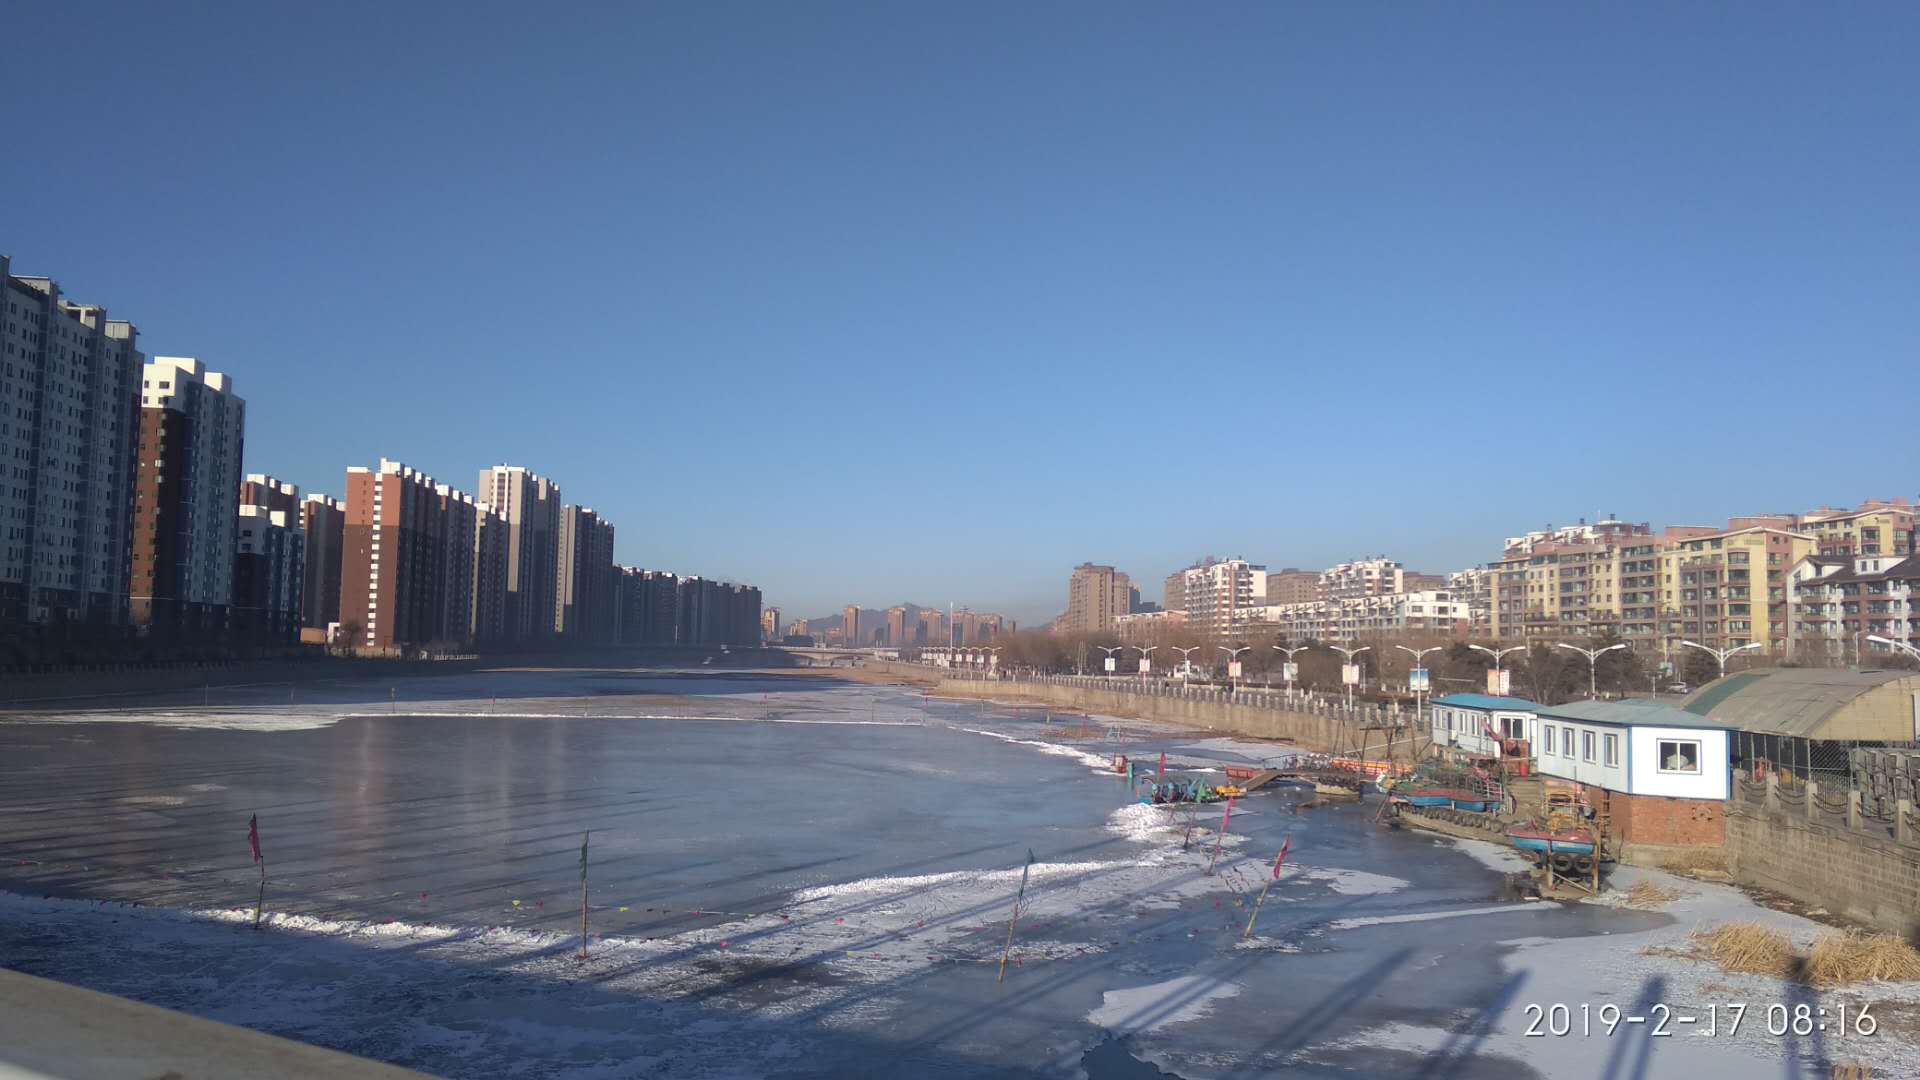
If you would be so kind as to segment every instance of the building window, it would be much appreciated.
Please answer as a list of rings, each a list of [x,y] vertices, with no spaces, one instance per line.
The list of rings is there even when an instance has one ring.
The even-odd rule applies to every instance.
[[[1604,736],[1604,765],[1609,766],[1617,766],[1619,762],[1619,735],[1610,733]]]
[[[1659,771],[1674,773],[1692,773],[1696,774],[1700,772],[1700,745],[1698,741],[1680,740],[1660,740],[1657,745],[1658,751]]]
[[[1550,724],[1542,727],[1543,737],[1543,751],[1547,754],[1556,753],[1555,730]]]
[[[1574,757],[1574,729],[1565,726],[1562,730],[1562,755],[1570,758]]]
[[[1581,743],[1582,751],[1582,759],[1587,762],[1595,762],[1596,750],[1595,732],[1587,731],[1582,733]]]

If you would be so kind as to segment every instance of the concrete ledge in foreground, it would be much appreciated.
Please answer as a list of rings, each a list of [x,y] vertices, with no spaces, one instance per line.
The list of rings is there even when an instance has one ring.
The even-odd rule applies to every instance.
[[[0,970],[0,1077],[56,1078],[60,1080],[244,1080],[265,1077],[317,1080],[372,1078],[379,1080],[418,1080],[425,1075],[289,1040],[17,972]]]

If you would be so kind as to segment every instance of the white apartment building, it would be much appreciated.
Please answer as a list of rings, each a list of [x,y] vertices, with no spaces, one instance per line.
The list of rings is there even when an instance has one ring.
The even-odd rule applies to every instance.
[[[1246,613],[1248,623],[1264,624],[1291,641],[1347,642],[1374,635],[1455,634],[1471,629],[1473,613],[1469,600],[1445,590],[1430,590],[1250,608]]]
[[[134,348],[138,330],[130,322],[109,320],[103,307],[68,302],[50,277],[13,277],[8,257],[0,256],[0,620],[45,621],[55,615],[118,624],[127,621],[137,386],[144,357]]]
[[[130,597],[134,621],[142,625],[207,630],[223,629],[231,603],[246,410],[227,375],[205,369],[195,358],[154,357],[141,372],[138,457],[135,472],[133,570]]]
[[[1373,558],[1342,563],[1328,568],[1321,575],[1321,598],[1334,601],[1402,592],[1405,586],[1405,569],[1397,561],[1378,556]]]
[[[1888,651],[1886,646],[1864,640],[1871,635],[1920,646],[1920,556],[1886,555],[1808,556],[1799,560],[1789,572],[1789,656],[1833,664],[1856,662],[1864,655]]]
[[[1184,571],[1184,607],[1186,624],[1217,636],[1231,635],[1249,622],[1253,610],[1265,606],[1266,568],[1239,559],[1213,561]]]

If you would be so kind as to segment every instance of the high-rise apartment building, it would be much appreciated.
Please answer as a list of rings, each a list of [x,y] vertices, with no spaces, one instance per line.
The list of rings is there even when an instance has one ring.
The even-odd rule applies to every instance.
[[[479,474],[479,500],[491,504],[506,519],[508,535],[506,624],[508,636],[519,641],[548,636],[554,632],[555,590],[557,579],[559,518],[562,504],[558,485],[520,466],[498,465]]]
[[[592,509],[567,504],[560,513],[553,632],[585,642],[613,641],[617,603],[614,555],[615,526],[599,517]]]
[[[327,628],[339,622],[342,554],[344,539],[344,506],[337,500],[327,495],[309,494],[299,509],[305,549],[302,596],[302,626],[316,633],[303,636],[303,640],[325,644]]]
[[[1786,655],[1791,623],[1788,615],[1789,573],[1803,558],[1815,554],[1818,542],[1810,535],[1773,528],[1756,527],[1678,538],[1660,553],[1665,630],[1673,640],[1690,640],[1716,648],[1729,648],[1759,642],[1776,655]]]
[[[1169,612],[1184,610],[1186,591],[1186,578],[1187,568],[1173,572],[1164,579],[1162,609]]]
[[[471,640],[480,645],[494,645],[508,641],[506,614],[509,549],[508,525],[504,517],[491,504],[475,501],[472,561],[473,567],[473,599],[468,625]]]
[[[860,610],[858,605],[848,605],[842,609],[841,640],[846,646],[862,646],[867,644],[861,633],[860,620]]]
[[[1105,634],[1112,633],[1115,619],[1130,613],[1135,593],[1128,575],[1108,565],[1098,565],[1088,562],[1077,566],[1070,575],[1068,604],[1062,628],[1069,633]]]
[[[207,633],[225,631],[232,601],[235,541],[245,426],[245,406],[226,375],[206,370],[193,358],[155,357],[143,367],[135,480],[131,604],[132,621],[157,632]]]
[[[130,531],[142,355],[134,348],[138,330],[129,322],[109,320],[103,307],[68,302],[50,277],[14,277],[8,257],[0,256],[0,535],[0,622],[69,619],[115,624],[127,621],[130,584]]]
[[[247,474],[241,482],[238,499],[240,506],[254,506],[269,510],[279,510],[288,514],[297,522],[300,499],[298,486],[264,474]]]
[[[392,653],[433,645],[456,645],[470,640],[473,598],[476,507],[472,499],[403,464],[383,459],[376,470],[358,467],[348,469],[341,604],[342,630],[347,644],[363,652]]]
[[[1638,631],[1645,627],[1644,609],[1627,618],[1625,596],[1641,596],[1647,589],[1648,562],[1659,545],[1648,526],[1610,519],[1590,525],[1585,523],[1506,538],[1502,557],[1486,567],[1488,630],[1496,640],[1577,641],[1610,632]]]
[[[297,512],[251,504],[238,507],[236,550],[233,562],[233,589],[230,624],[236,637],[244,642],[292,646],[300,640],[305,558],[305,534],[298,522]]]
[[[1265,607],[1266,569],[1237,558],[1223,560],[1209,559],[1203,565],[1184,571],[1184,609],[1185,625],[1216,637],[1230,637],[1255,617],[1253,609]]]
[[[628,567],[620,570],[621,641],[628,644],[669,645],[676,643],[679,629],[679,579],[671,573]]]
[[[241,640],[290,645],[298,641],[302,617],[306,542],[300,519],[299,487],[264,474],[247,474],[240,486],[234,563],[231,626]]]
[[[909,628],[913,621],[909,617],[909,612],[905,606],[897,606],[887,609],[885,622],[886,632],[885,644],[896,648],[908,643],[910,636]]]
[[[761,622],[763,640],[768,643],[776,643],[781,640],[782,632],[781,610],[777,607],[766,607],[762,609]]]
[[[439,565],[434,576],[434,618],[440,643],[447,645],[473,642],[472,623],[476,603],[477,565],[476,556],[482,506],[470,495],[444,484],[433,484],[434,509],[439,518],[439,544],[436,556]]]

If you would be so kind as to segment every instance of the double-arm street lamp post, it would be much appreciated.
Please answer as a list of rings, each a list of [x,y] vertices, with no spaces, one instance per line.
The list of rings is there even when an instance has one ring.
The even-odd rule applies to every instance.
[[[1230,648],[1223,646],[1215,646],[1219,651],[1226,652],[1229,657],[1229,678],[1233,689],[1237,691],[1237,679],[1232,670],[1239,663],[1238,658],[1240,654],[1250,650],[1251,646],[1244,646],[1236,648]]]
[[[1760,648],[1763,644],[1759,642],[1751,642],[1747,644],[1726,649],[1720,649],[1687,640],[1681,640],[1681,645],[1697,649],[1714,656],[1718,663],[1719,677],[1725,678],[1727,661],[1734,655],[1746,650]]]
[[[1141,653],[1141,666],[1140,675],[1144,678],[1150,669],[1150,653],[1160,646],[1145,647],[1135,646],[1126,646],[1125,648],[1132,648]]]
[[[1350,648],[1329,644],[1327,647],[1342,654],[1346,662],[1343,668],[1343,682],[1346,688],[1347,708],[1350,714],[1354,708],[1354,687],[1358,680],[1358,672],[1355,658],[1360,652],[1372,651],[1370,646]],[[1348,680],[1346,668],[1354,668],[1352,680]]]
[[[1502,694],[1506,692],[1503,663],[1504,656],[1510,654],[1528,650],[1525,645],[1499,649],[1469,643],[1468,647],[1486,654],[1494,658],[1495,684]]]
[[[1415,670],[1425,674],[1424,656],[1433,652],[1444,651],[1444,647],[1438,646],[1418,650],[1404,645],[1396,645],[1396,648],[1415,656]],[[1423,728],[1422,694],[1431,694],[1427,686],[1414,687],[1416,699],[1416,728]],[[1410,673],[1410,683],[1415,681]]]
[[[1590,699],[1597,699],[1597,658],[1606,653],[1631,647],[1626,643],[1620,643],[1596,649],[1591,649],[1555,641],[1556,646],[1580,653],[1588,658],[1590,666]]]
[[[1283,671],[1286,681],[1286,687],[1290,700],[1293,695],[1294,676],[1297,669],[1294,659],[1294,654],[1311,649],[1310,645],[1297,646],[1289,648],[1275,644],[1270,647],[1287,657]]]
[[[1106,665],[1104,665],[1106,673],[1111,674],[1115,668],[1113,657],[1115,653],[1123,651],[1127,646],[1122,646],[1114,647],[1094,646],[1106,654]]]
[[[1190,678],[1191,670],[1190,654],[1194,651],[1199,651],[1200,647],[1189,647],[1169,646],[1172,650],[1182,653],[1182,671],[1183,679]]]

